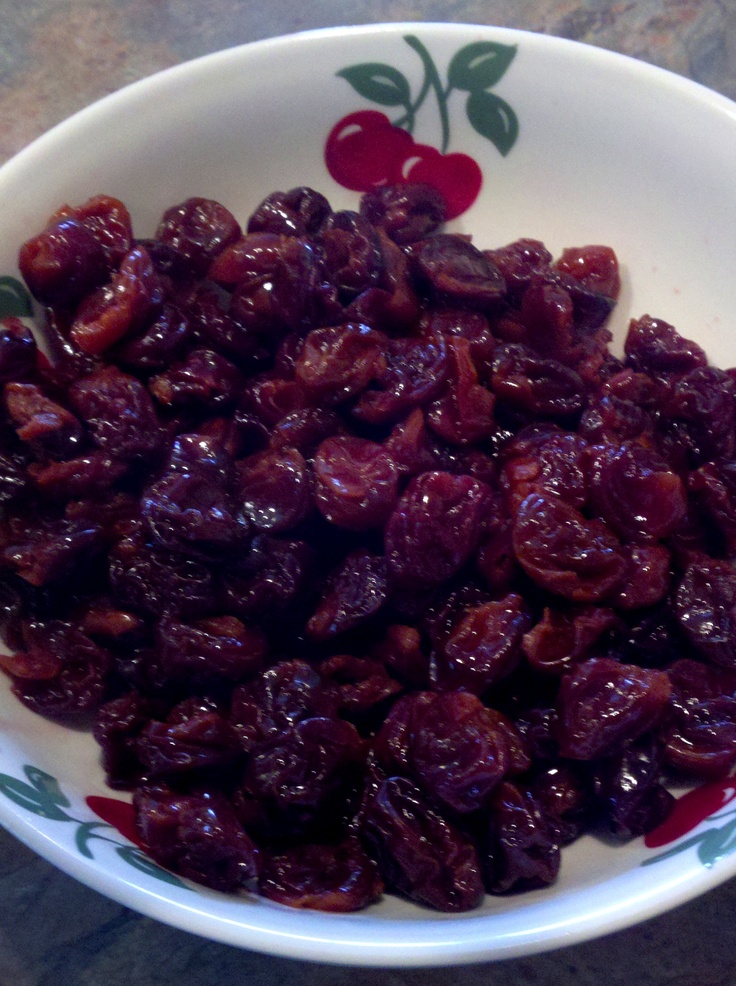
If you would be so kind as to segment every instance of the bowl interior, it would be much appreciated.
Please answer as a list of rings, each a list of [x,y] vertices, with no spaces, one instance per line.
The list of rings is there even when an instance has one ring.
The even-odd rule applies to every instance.
[[[270,191],[311,184],[340,208],[356,208],[359,195],[334,181],[325,163],[325,141],[337,122],[357,110],[378,109],[394,121],[401,112],[362,95],[348,69],[373,62],[388,64],[403,76],[413,93],[420,89],[425,68],[409,38],[418,38],[441,75],[466,46],[491,43],[515,52],[491,89],[518,120],[518,137],[502,151],[472,125],[465,91],[457,88],[446,101],[444,125],[440,106],[426,100],[416,120],[415,141],[438,149],[448,136],[447,152],[470,155],[483,172],[480,194],[449,228],[471,234],[479,247],[497,247],[525,235],[543,240],[554,254],[569,246],[603,242],[614,248],[623,266],[624,290],[613,323],[618,348],[630,318],[647,312],[672,322],[684,335],[698,340],[718,366],[736,364],[733,324],[736,287],[731,271],[736,210],[731,178],[736,152],[736,106],[692,83],[623,57],[561,40],[506,30],[458,25],[396,25],[311,32],[235,49],[172,69],[107,98],[46,135],[0,170],[3,234],[0,244],[0,275],[17,277],[17,248],[62,202],[78,203],[100,192],[120,197],[130,207],[137,236],[152,235],[163,209],[192,195],[219,199],[243,222]],[[640,841],[618,848],[587,837],[565,852],[561,877],[555,887],[517,897],[489,899],[484,907],[463,917],[433,914],[391,898],[362,914],[343,916],[296,912],[253,898],[230,898],[164,878],[112,829],[81,830],[94,816],[84,798],[109,797],[90,735],[40,720],[15,702],[3,682],[0,700],[0,819],[7,828],[60,867],[104,893],[154,917],[219,940],[284,955],[353,964],[412,965],[479,961],[541,950],[613,930],[673,906],[736,872],[736,857],[725,854],[706,869],[696,847],[658,860]]]

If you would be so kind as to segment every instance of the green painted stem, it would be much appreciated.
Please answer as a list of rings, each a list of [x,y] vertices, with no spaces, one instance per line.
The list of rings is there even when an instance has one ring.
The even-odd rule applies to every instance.
[[[447,100],[450,89],[445,91],[435,65],[429,52],[418,38],[412,35],[408,35],[403,38],[421,58],[425,72],[425,81],[422,89],[421,98],[423,102],[430,86],[434,89],[437,99],[442,132],[442,141],[441,150],[444,154],[448,148],[450,133]],[[419,104],[419,100],[414,105],[415,112]]]

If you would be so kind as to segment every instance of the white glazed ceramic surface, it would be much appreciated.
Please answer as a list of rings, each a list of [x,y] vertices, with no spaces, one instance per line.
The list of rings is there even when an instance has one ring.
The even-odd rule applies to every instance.
[[[269,191],[308,184],[324,192],[336,207],[355,208],[359,196],[333,181],[323,159],[326,137],[337,122],[357,110],[378,110],[394,122],[400,115],[384,78],[383,106],[361,94],[349,67],[378,61],[396,69],[416,95],[427,68],[406,36],[418,39],[442,79],[456,53],[475,43],[517,50],[500,77],[487,87],[495,97],[497,142],[472,127],[461,89],[446,97],[448,152],[469,155],[479,164],[484,183],[474,204],[451,224],[483,247],[499,246],[524,235],[544,240],[552,251],[593,242],[613,245],[624,268],[624,289],[614,324],[619,344],[629,317],[647,312],[672,322],[684,335],[697,339],[720,366],[736,364],[735,198],[732,171],[736,158],[736,105],[694,84],[630,59],[562,40],[494,28],[453,25],[396,24],[298,34],[219,53],[164,72],[107,98],[53,130],[0,170],[0,274],[17,277],[16,249],[62,202],[79,203],[98,192],[120,197],[132,211],[137,236],[151,235],[164,208],[195,194],[220,200],[243,221]],[[588,837],[564,851],[561,876],[554,887],[518,896],[488,898],[482,909],[463,915],[436,914],[390,897],[366,912],[344,916],[297,911],[245,896],[229,897],[188,884],[167,882],[124,837],[93,814],[84,798],[110,796],[89,734],[46,722],[23,709],[0,685],[0,822],[55,865],[98,890],[147,915],[220,941],[286,956],[359,965],[441,965],[515,956],[565,945],[629,925],[683,902],[736,873],[733,802],[666,849],[647,849],[641,839],[617,848]],[[415,141],[440,149],[443,136],[439,102],[428,98],[416,113]]]

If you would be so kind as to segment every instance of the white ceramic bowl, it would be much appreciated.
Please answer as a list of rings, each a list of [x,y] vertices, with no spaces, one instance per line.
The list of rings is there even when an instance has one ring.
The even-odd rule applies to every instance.
[[[594,242],[613,245],[624,267],[624,289],[614,324],[620,338],[630,316],[648,312],[673,322],[684,335],[698,339],[719,366],[736,364],[735,196],[732,176],[736,157],[736,105],[683,79],[625,57],[541,35],[465,25],[395,24],[321,31],[261,42],[203,58],[142,81],[91,106],[44,136],[0,170],[0,305],[4,314],[23,307],[17,288],[16,249],[63,202],[78,203],[101,191],[122,198],[132,211],[137,236],[151,235],[163,209],[194,194],[219,199],[243,220],[268,192],[308,184],[324,192],[337,208],[355,207],[359,194],[337,184],[325,165],[325,139],[338,122],[354,112],[373,109],[397,121],[433,66],[440,86],[449,73],[457,86],[444,101],[444,124],[435,84],[414,116],[418,158],[440,159],[427,146],[473,157],[483,177],[480,192],[451,228],[472,233],[478,245],[491,248],[525,235],[543,239],[552,250]],[[561,876],[554,887],[518,896],[488,898],[482,909],[459,916],[433,913],[390,897],[363,913],[342,916],[290,910],[251,897],[229,897],[163,877],[125,838],[90,809],[110,816],[107,791],[91,736],[44,721],[21,707],[0,684],[0,820],[7,829],[53,863],[92,887],[147,915],[213,939],[284,956],[360,965],[442,965],[517,956],[569,944],[638,922],[699,894],[736,873],[736,842],[731,837],[734,788],[718,787],[711,816],[674,843],[649,849],[641,839],[616,849],[586,837],[564,852]],[[472,112],[459,85],[473,84],[491,94]],[[377,62],[390,67],[388,72],[355,67]]]

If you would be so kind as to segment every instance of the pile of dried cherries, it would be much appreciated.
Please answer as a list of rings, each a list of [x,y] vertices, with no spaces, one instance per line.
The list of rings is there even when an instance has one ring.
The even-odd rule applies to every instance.
[[[345,912],[365,907],[387,891],[448,912],[475,908],[485,896],[540,887],[556,880],[562,847],[589,830],[624,840],[658,827],[672,809],[669,779],[724,777],[736,762],[736,371],[712,368],[700,347],[662,320],[647,315],[631,323],[622,360],[612,354],[606,324],[619,290],[618,259],[607,246],[571,247],[557,259],[532,238],[487,251],[442,230],[443,200],[428,186],[405,184],[364,194],[358,211],[333,211],[324,196],[306,187],[268,195],[242,228],[226,207],[195,197],[165,211],[153,239],[137,239],[125,204],[106,195],[60,210],[20,250],[19,269],[45,316],[41,348],[20,318],[6,318],[0,338],[0,608],[8,654],[0,659],[15,694],[30,710],[65,721],[91,719],[111,787],[132,790],[139,844],[165,868],[223,891],[249,890],[290,906]]]

